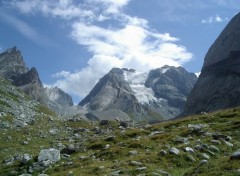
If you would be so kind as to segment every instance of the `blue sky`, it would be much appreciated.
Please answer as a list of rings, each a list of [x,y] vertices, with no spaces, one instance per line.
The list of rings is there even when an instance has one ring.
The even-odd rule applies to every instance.
[[[16,45],[22,52],[25,61],[28,67],[36,67],[44,84],[51,86],[57,86],[74,96],[75,104],[86,95],[101,77],[105,74],[113,67],[124,67],[133,68],[141,72],[160,67],[164,65],[183,66],[189,71],[194,72],[199,72],[202,66],[204,57],[208,49],[232,17],[240,11],[240,0],[50,0],[0,0],[0,53],[8,48]]]

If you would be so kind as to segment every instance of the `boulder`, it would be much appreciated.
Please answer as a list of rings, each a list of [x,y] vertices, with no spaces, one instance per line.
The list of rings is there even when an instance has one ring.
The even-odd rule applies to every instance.
[[[231,160],[240,159],[240,149],[238,150],[231,155],[230,158]]]
[[[48,161],[52,162],[50,163],[55,163],[59,161],[60,159],[60,151],[56,149],[52,148],[48,149],[42,149],[39,154],[38,158],[38,162],[41,163]]]

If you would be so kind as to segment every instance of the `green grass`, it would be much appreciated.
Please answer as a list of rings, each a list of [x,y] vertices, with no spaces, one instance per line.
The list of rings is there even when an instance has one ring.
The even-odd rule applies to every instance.
[[[34,124],[18,130],[6,130],[0,133],[1,144],[0,145],[0,156],[2,160],[7,159],[9,155],[28,153],[36,158],[39,152],[43,148],[56,147],[56,143],[82,145],[84,149],[73,154],[67,159],[61,159],[61,161],[49,168],[46,173],[54,176],[67,175],[72,172],[76,175],[110,175],[110,173],[120,170],[123,175],[132,175],[145,174],[150,176],[153,173],[158,173],[158,170],[165,170],[173,176],[190,176],[194,175],[199,176],[217,175],[232,176],[239,175],[240,164],[239,160],[230,160],[230,155],[235,151],[240,148],[240,108],[235,108],[204,115],[194,116],[176,120],[159,123],[154,125],[138,127],[131,127],[125,130],[118,129],[118,122],[112,122],[107,125],[100,125],[97,123],[83,121],[75,122],[63,122],[56,119],[50,120],[48,116],[38,117],[38,121]],[[215,133],[219,133],[231,136],[233,140],[229,141],[235,145],[233,147],[229,147],[224,144],[217,146],[220,151],[210,158],[209,162],[204,165],[199,164],[202,158],[200,157],[201,151],[191,155],[195,158],[195,162],[189,160],[188,153],[184,152],[185,147],[194,147],[201,141],[206,144],[211,145],[212,136],[203,137],[201,133],[196,132],[187,127],[189,124],[207,124],[210,126],[202,129],[204,132]],[[10,175],[11,171],[15,170],[22,174],[27,167],[20,166],[16,161],[13,165],[9,166],[0,165],[0,175]],[[181,152],[177,157],[168,153],[165,157],[159,153],[162,150],[168,151],[170,147],[177,147]],[[175,138],[188,138],[190,144],[176,143]],[[51,135],[47,132],[53,128],[59,129],[59,133],[55,135]],[[39,110],[51,116],[55,114],[40,106]],[[134,166],[129,163],[132,161],[142,162],[142,166]],[[74,131],[83,137],[82,139],[72,138]],[[27,138],[32,138],[26,146],[20,143]],[[47,133],[47,137],[43,138],[39,137],[39,132]],[[96,127],[103,132],[99,134],[95,134]],[[146,167],[146,170],[142,171],[137,170],[138,167]],[[138,154],[132,155],[128,152],[136,150]],[[83,132],[76,129],[87,128],[88,130]],[[114,136],[113,140],[105,140],[110,136]],[[6,140],[9,135],[13,138],[10,141]],[[160,134],[150,135],[157,131],[161,132]]]

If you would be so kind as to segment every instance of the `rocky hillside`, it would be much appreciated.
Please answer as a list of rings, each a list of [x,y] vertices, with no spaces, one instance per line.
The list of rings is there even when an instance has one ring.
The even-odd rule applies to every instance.
[[[40,118],[34,123],[23,128],[8,129],[0,133],[0,138],[2,142],[0,144],[0,175],[11,175],[15,176],[27,174],[34,175],[45,174],[46,176],[75,175],[82,175],[86,176],[99,175],[115,176],[120,175],[152,175],[157,176],[161,175],[176,176],[206,176],[213,175],[236,176],[240,174],[239,170],[240,166],[239,120],[240,112],[239,108],[230,110],[190,117],[178,120],[152,125],[143,125],[129,126],[124,123],[111,121],[90,122],[86,121],[60,121],[55,118],[44,117]]]
[[[48,89],[48,88],[44,89],[44,87],[38,73],[37,69],[35,68],[28,69],[23,59],[23,57],[20,51],[15,47],[13,47],[0,54],[0,76],[1,76],[12,83],[14,85],[23,90],[27,95],[41,103],[45,105],[46,105],[53,110],[58,113],[62,113],[62,109],[72,106],[73,104],[71,96],[66,93],[60,89],[55,87],[55,88]],[[78,109],[80,108],[76,108],[74,109]],[[73,112],[76,113],[76,111]]]
[[[132,69],[123,69],[115,68],[113,69],[101,79],[88,95],[78,104],[87,107],[92,115],[99,119],[106,118],[106,117],[104,112],[114,111],[114,113],[109,113],[108,118],[113,119],[117,117],[133,119],[139,121],[143,120],[150,121],[157,121],[174,117],[181,113],[188,94],[197,80],[197,78],[195,74],[187,72],[183,67],[176,67],[164,66],[164,67],[151,71],[148,73],[139,73]]]
[[[200,75],[198,81],[189,96],[185,107],[183,116],[185,115],[194,114],[202,112],[209,112],[214,111],[219,109],[223,109],[231,107],[235,107],[240,105],[240,97],[239,99],[240,91],[240,31],[240,12],[232,19],[216,40],[210,48],[206,55],[204,60],[204,64]]]

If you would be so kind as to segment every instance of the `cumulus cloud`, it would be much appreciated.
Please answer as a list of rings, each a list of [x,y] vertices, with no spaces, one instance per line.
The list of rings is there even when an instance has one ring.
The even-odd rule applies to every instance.
[[[87,67],[77,72],[69,74],[66,76],[62,76],[62,79],[57,80],[56,85],[81,97],[85,96],[102,76],[108,72],[111,68],[116,67],[123,68],[121,67],[133,68],[141,72],[145,72],[151,69],[160,67],[167,64],[177,66],[181,65],[192,58],[192,53],[188,52],[185,47],[177,44],[179,39],[171,36],[169,33],[161,33],[153,32],[145,23],[143,27],[141,22],[135,23],[137,22],[128,21],[125,26],[119,29],[115,29],[108,28],[108,29],[93,25],[88,25],[81,22],[75,22],[72,26],[72,31],[71,36],[79,45],[83,45],[87,47],[88,51],[92,53],[93,57],[89,59]],[[56,75],[63,75],[63,73],[61,72]],[[139,19],[140,22],[143,19]]]
[[[49,16],[55,18],[60,18],[69,22],[71,29],[70,37],[82,47],[83,45],[92,56],[89,59],[86,67],[74,72],[64,71],[60,71],[51,77],[56,80],[53,86],[57,86],[68,92],[83,98],[88,93],[101,77],[114,67],[122,67],[133,68],[141,72],[145,72],[151,69],[157,68],[167,64],[168,65],[178,66],[190,60],[194,56],[185,47],[179,44],[180,39],[168,33],[161,33],[151,28],[146,19],[130,16],[124,13],[124,7],[128,4],[130,0],[84,0],[79,3],[72,0],[55,0],[51,1],[43,0],[24,0],[20,1],[12,0],[11,5],[18,9],[23,13],[34,14],[40,13],[45,16]],[[117,25],[101,25],[101,21],[110,20],[111,24],[119,24]]]
[[[216,16],[211,16],[205,19],[203,19],[200,21],[204,24],[219,23],[224,22],[229,20],[227,17],[223,18],[218,15],[214,15]]]

